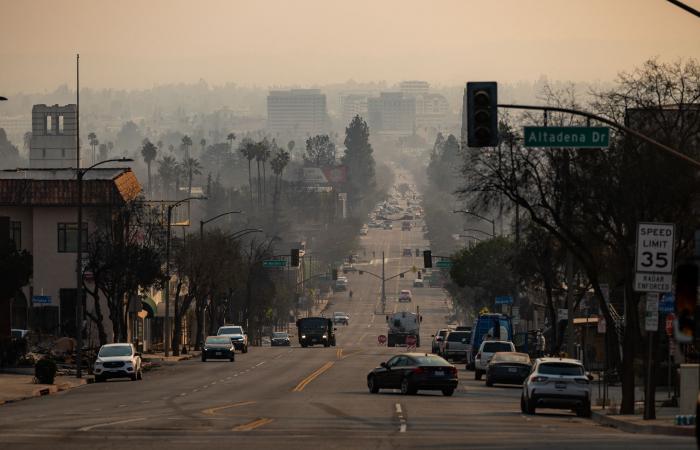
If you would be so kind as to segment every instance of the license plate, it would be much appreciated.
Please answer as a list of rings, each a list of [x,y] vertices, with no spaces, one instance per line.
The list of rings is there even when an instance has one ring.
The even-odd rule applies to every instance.
[[[222,352],[218,351],[214,353],[217,355],[217,356],[222,354]]]
[[[435,371],[434,374],[436,376],[444,376],[444,371]]]
[[[508,372],[511,373],[517,373],[517,368],[508,368]]]
[[[567,386],[566,383],[561,383],[557,382],[556,384],[555,382],[555,388],[558,389],[566,389]]]

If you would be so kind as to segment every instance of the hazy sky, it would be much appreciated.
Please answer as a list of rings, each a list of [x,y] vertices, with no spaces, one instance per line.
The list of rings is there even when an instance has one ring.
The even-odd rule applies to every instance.
[[[63,83],[74,86],[75,52],[81,53],[81,86],[99,88],[146,88],[154,85],[205,80],[211,84],[234,83],[259,86],[324,84],[352,79],[359,81],[421,79],[437,84],[460,84],[466,80],[489,79],[500,81],[533,80],[544,74],[551,80],[611,80],[619,70],[628,70],[655,55],[666,61],[686,56],[700,59],[700,20],[663,0],[235,0],[0,0],[0,93],[51,90]],[[686,0],[691,5],[700,10],[700,0]]]

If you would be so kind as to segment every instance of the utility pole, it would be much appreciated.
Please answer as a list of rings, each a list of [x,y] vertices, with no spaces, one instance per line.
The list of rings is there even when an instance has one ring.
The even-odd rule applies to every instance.
[[[386,304],[385,277],[385,254],[383,250],[382,253],[382,286],[381,297],[383,314],[385,311]]]

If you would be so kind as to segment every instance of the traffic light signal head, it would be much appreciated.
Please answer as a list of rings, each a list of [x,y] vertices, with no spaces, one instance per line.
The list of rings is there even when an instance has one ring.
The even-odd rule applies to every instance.
[[[333,280],[337,280],[338,278],[338,269],[335,269],[335,267],[332,271],[332,278]]]
[[[498,145],[498,125],[497,86],[497,82],[468,82],[465,94],[465,101],[467,124],[467,145],[470,147],[493,147]]]
[[[695,264],[687,263],[677,267],[676,272],[676,280],[675,307],[677,320],[676,339],[679,343],[691,343],[695,334],[698,281],[698,268]]]
[[[431,250],[424,250],[423,252],[424,266],[426,268],[432,268],[432,259]]]
[[[299,260],[300,254],[300,253],[299,249],[291,249],[291,254],[290,252],[291,258],[291,267],[298,267],[300,259]]]

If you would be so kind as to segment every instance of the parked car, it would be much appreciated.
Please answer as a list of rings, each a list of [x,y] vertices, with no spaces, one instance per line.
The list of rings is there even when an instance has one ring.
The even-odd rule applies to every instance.
[[[224,325],[218,329],[217,336],[225,336],[230,338],[236,350],[242,351],[242,353],[248,353],[248,337],[244,330],[242,326],[232,325]]]
[[[423,278],[415,278],[413,282],[413,287],[424,287],[424,283]]]
[[[398,301],[401,302],[411,302],[412,300],[412,294],[410,290],[401,290],[399,296]]]
[[[471,332],[467,331],[450,331],[445,338],[441,351],[441,356],[448,360],[457,360],[462,361],[466,359],[468,347],[471,336]]]
[[[449,329],[445,328],[438,330],[434,335],[430,336],[433,338],[432,343],[431,349],[432,353],[440,355],[440,345],[444,340],[445,336],[449,333]]]
[[[351,263],[343,263],[342,268],[343,273],[353,272],[357,272],[357,268]]]
[[[110,378],[129,378],[133,381],[142,380],[142,367],[141,354],[137,352],[133,344],[127,343],[104,344],[100,349],[93,367],[96,382],[102,382]]]
[[[578,417],[591,417],[591,376],[586,373],[582,364],[577,360],[565,358],[542,358],[536,360],[532,371],[523,384],[521,399],[521,411],[526,414],[535,414],[537,408],[574,409]]]
[[[514,345],[511,341],[491,340],[484,340],[482,343],[475,357],[474,364],[475,380],[480,380],[483,374],[485,374],[489,362],[494,355],[499,352],[515,352],[516,350]]]
[[[227,359],[232,362],[235,360],[235,348],[233,343],[229,337],[225,336],[208,336],[206,339],[202,349],[201,358],[202,362],[206,362],[209,359]]]
[[[419,390],[440,390],[446,396],[452,396],[458,384],[457,369],[442,358],[436,355],[416,353],[404,353],[394,356],[371,371],[367,376],[367,385],[370,393],[378,393],[380,389],[400,389],[402,394],[407,395],[414,394]]]
[[[469,351],[467,355],[467,369],[474,369],[474,360],[483,340],[487,338],[499,340],[513,341],[513,337],[512,324],[510,318],[506,315],[494,313],[488,313],[484,314],[480,314],[475,321],[473,326]],[[438,285],[437,279],[430,284]],[[439,274],[440,272],[434,272]]]
[[[289,334],[286,332],[273,332],[271,336],[270,343],[271,341],[271,346],[291,346]]]
[[[531,361],[529,355],[524,353],[510,352],[497,352],[491,359],[486,370],[486,386],[492,386],[495,384],[514,384],[521,385],[530,373],[531,367]]]
[[[348,287],[348,278],[339,276],[336,281],[335,284],[335,291],[346,291]]]

